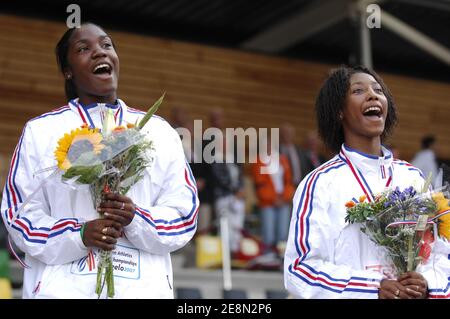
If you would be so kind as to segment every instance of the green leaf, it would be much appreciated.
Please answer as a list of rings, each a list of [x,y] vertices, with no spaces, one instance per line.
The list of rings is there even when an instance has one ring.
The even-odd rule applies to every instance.
[[[83,184],[89,184],[93,183],[96,179],[98,179],[103,170],[103,165],[101,164],[97,164],[99,165],[89,166],[73,166],[68,169],[64,174],[62,177],[65,179],[70,179],[74,177],[78,177],[77,182]]]
[[[161,104],[162,103],[165,96],[165,91],[163,94],[153,105],[147,112],[140,122],[139,123],[137,127],[138,130],[141,130],[152,116],[158,109]]]

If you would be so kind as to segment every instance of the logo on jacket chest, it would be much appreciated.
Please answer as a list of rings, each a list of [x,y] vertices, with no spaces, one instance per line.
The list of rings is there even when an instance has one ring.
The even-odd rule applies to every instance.
[[[112,259],[114,276],[129,279],[140,279],[140,253],[138,249],[121,245],[116,245],[116,249],[112,251]],[[70,272],[75,275],[97,275],[97,267],[99,260],[99,255],[98,250],[91,250],[88,255],[76,261],[72,262]]]

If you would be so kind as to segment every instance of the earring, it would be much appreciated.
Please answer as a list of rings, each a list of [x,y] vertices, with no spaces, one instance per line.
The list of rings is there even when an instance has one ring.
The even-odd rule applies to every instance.
[[[71,74],[67,74],[66,77],[67,80],[70,80],[72,76]]]

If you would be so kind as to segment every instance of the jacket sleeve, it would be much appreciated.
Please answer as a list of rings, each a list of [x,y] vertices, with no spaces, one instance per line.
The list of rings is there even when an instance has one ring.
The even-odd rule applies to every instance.
[[[300,184],[295,194],[293,202],[293,209],[288,240],[286,249],[284,265],[284,283],[286,288],[294,297],[307,299],[316,298],[378,298],[378,290],[382,275],[376,272],[356,270],[344,265],[338,265],[334,263],[335,247],[335,241],[339,234],[340,230],[336,225],[339,221],[333,220],[333,212],[330,212],[330,195],[333,191],[323,179],[324,174],[335,168],[337,164],[330,164],[321,167],[308,175]]]
[[[35,148],[35,143],[32,130],[28,122],[12,157],[10,169],[3,192],[1,208],[2,217],[13,241],[21,250],[46,264],[63,264],[80,258],[86,255],[87,250],[81,239],[80,232],[83,221],[73,218],[56,219],[51,216],[50,208],[43,187],[39,186],[41,182],[38,177],[33,177],[33,172],[40,164],[41,159]],[[13,217],[21,207],[23,209],[13,222]]]
[[[155,170],[160,169],[159,167],[164,167],[163,171],[158,171],[164,178],[162,190],[158,195],[152,206],[143,207],[137,205],[135,216],[130,224],[125,227],[125,233],[128,239],[138,248],[154,254],[165,254],[176,250],[184,246],[193,236],[196,230],[197,224],[197,217],[199,206],[199,200],[197,194],[196,183],[188,163],[186,161],[179,136],[172,128],[173,133],[164,145],[164,150],[159,150],[166,155],[158,154],[158,149],[156,149],[158,156],[162,156],[152,165],[156,165]],[[168,165],[163,166],[157,161],[169,161]]]
[[[438,238],[434,244],[433,251],[427,263],[419,266],[417,272],[421,273],[427,281],[429,294],[428,297],[432,299],[450,299],[450,244],[448,241]]]

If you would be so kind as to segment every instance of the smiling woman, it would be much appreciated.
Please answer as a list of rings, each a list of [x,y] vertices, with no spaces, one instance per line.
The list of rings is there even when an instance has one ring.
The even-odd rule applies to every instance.
[[[77,29],[70,29],[63,37],[58,44],[56,49],[57,59],[60,68],[66,79],[66,94],[69,99],[79,97],[79,101],[85,105],[91,104],[93,100],[99,103],[108,103],[113,104],[116,100],[119,72],[119,59],[111,38],[99,27],[93,24],[87,23],[82,25],[82,32],[76,32]]]
[[[73,160],[69,146],[74,147],[74,153],[87,149],[100,152],[102,147],[100,131],[110,125],[108,121],[115,121],[115,126],[122,128],[140,121],[145,113],[127,106],[117,95],[119,75],[119,59],[111,37],[100,27],[91,23],[84,23],[81,27],[67,30],[56,46],[57,61],[65,80],[65,88],[68,101],[66,105],[28,121],[14,153],[1,206],[2,216],[15,243],[26,255],[25,263],[30,266],[24,272],[23,298],[98,298],[95,290],[99,257],[99,250],[110,251],[114,272],[115,298],[173,298],[172,270],[170,252],[183,247],[192,237],[196,229],[197,213],[199,204],[195,182],[185,158],[179,135],[165,120],[156,116],[151,117],[141,132],[151,137],[153,165],[146,167],[141,180],[132,186],[124,196],[106,191],[97,213],[88,189],[76,188],[59,181],[44,184],[42,174],[34,174],[39,168],[57,165],[65,170]],[[26,205],[29,194],[33,194],[32,204]],[[56,149],[56,163],[51,154]],[[20,209],[20,215],[14,218],[14,213]],[[115,119],[104,115],[113,113]],[[100,211],[106,218],[99,218]],[[107,297],[105,289],[101,297]],[[37,185],[43,185],[36,190]]]
[[[382,146],[382,142],[392,130],[397,121],[396,107],[391,94],[381,78],[374,72],[362,67],[344,67],[333,70],[322,86],[316,100],[316,111],[320,134],[329,148],[339,154],[306,176],[300,184],[295,195],[288,241],[285,256],[285,286],[294,296],[302,298],[361,298],[404,299],[423,298],[434,296],[448,297],[450,266],[447,256],[450,252],[450,245],[439,238],[435,241],[440,248],[433,252],[434,263],[425,264],[413,271],[399,276],[393,271],[392,264],[383,248],[375,244],[359,230],[359,225],[345,223],[346,206],[357,201],[376,201],[376,195],[391,187],[404,189],[413,185],[424,185],[422,173],[410,164],[393,158],[391,151]]]

